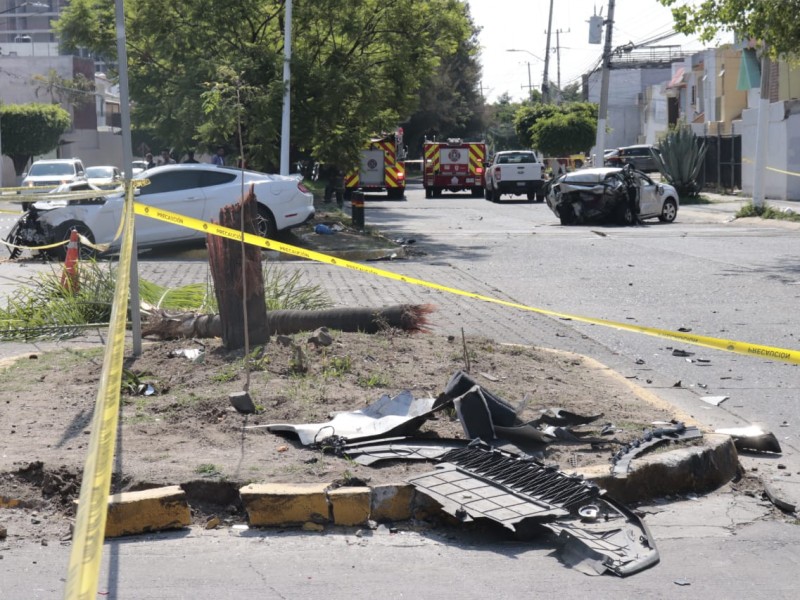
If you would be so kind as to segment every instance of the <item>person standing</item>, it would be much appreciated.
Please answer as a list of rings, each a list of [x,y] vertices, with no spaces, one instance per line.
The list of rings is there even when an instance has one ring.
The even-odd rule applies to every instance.
[[[216,165],[220,165],[220,166],[224,165],[224,148],[221,146],[219,146],[215,154],[212,158],[211,163]]]
[[[155,167],[156,165],[152,153],[148,152],[145,156],[145,159],[147,164],[146,169],[150,169]]]
[[[187,150],[187,156],[186,160],[183,160],[184,164],[196,164],[200,161],[195,160],[195,153],[193,150],[189,150],[188,152]]]
[[[176,161],[171,157],[169,149],[162,149],[161,153],[159,165],[176,164]]]

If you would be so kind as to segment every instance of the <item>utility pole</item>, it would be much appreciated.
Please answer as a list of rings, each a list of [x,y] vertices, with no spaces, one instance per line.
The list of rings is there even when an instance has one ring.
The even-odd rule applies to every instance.
[[[542,89],[542,102],[547,105],[550,101],[549,78],[549,61],[551,36],[553,9],[553,0],[550,0],[549,14],[546,43]]]
[[[528,84],[527,88],[528,96],[528,100],[530,101],[532,97],[532,93],[533,87],[532,83],[531,74],[530,62],[527,62],[528,78]]]
[[[612,38],[615,0],[609,0],[608,17],[605,22],[606,28],[606,34],[602,59],[602,70],[600,103],[598,113],[598,122],[596,136],[595,156],[593,158],[593,166],[603,166],[605,146],[606,121],[608,109],[608,94],[610,74],[610,67]]]
[[[557,71],[557,85],[559,93],[558,101],[560,102],[561,98],[561,90],[562,92],[561,83],[560,58],[560,33],[569,33],[570,30],[565,31],[558,29],[560,30],[556,30],[556,41]]]
[[[284,87],[280,155],[280,175],[288,175],[290,171],[289,158],[290,160],[290,150],[291,76],[290,63],[292,55],[292,46],[291,42],[292,28],[292,0],[287,0],[285,6],[284,41],[283,82]]]

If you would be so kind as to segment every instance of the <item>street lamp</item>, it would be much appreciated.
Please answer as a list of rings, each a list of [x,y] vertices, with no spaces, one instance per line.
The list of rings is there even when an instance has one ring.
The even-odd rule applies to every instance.
[[[532,96],[532,92],[533,88],[531,77],[530,62],[527,62],[528,72],[528,99],[530,100]],[[514,48],[505,50],[508,52],[521,52],[526,53],[538,60],[543,62],[543,60],[531,52],[523,49],[517,49]]]

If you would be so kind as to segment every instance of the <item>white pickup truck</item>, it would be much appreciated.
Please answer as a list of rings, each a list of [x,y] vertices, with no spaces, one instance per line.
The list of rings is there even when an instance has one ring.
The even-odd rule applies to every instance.
[[[530,150],[498,151],[494,157],[485,174],[485,198],[496,203],[504,194],[513,196],[525,195],[529,201],[543,201],[544,197],[544,165],[534,151]]]

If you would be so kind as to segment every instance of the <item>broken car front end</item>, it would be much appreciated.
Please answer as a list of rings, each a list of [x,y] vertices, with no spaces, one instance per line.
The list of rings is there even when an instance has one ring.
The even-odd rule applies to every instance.
[[[602,179],[590,176],[586,177],[565,175],[553,183],[547,198],[548,205],[560,220],[562,225],[583,224],[583,223],[613,220],[621,224],[630,224],[635,220],[634,207],[638,206],[639,198],[639,189],[633,177],[625,170],[606,173]]]

